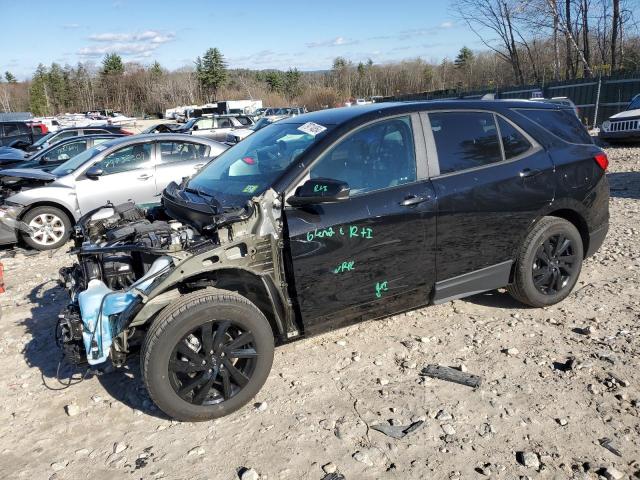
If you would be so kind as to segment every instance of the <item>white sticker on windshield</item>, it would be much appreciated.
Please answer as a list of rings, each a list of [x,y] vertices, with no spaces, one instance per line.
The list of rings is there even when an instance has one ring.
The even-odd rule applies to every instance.
[[[327,127],[317,124],[313,122],[308,122],[297,128],[299,129],[298,130],[311,135],[315,136],[327,130]]]

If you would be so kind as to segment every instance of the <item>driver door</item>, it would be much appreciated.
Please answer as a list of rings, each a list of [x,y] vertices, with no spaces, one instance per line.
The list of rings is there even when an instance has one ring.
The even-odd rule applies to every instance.
[[[345,182],[350,188],[350,198],[339,202],[297,207],[286,206],[284,211],[288,233],[288,247],[294,282],[291,291],[306,331],[314,333],[351,322],[388,315],[427,304],[435,276],[436,203],[433,188],[427,177],[426,157],[423,138],[412,133],[419,130],[419,119],[414,115],[383,120],[358,129],[330,148],[312,165],[305,179],[324,178]]]
[[[156,194],[154,169],[155,161],[153,153],[153,142],[126,146],[108,154],[92,166],[103,170],[103,174],[96,179],[90,179],[83,173],[76,181],[76,191],[79,207],[82,214],[111,202],[115,205],[131,200],[139,204],[157,202]]]

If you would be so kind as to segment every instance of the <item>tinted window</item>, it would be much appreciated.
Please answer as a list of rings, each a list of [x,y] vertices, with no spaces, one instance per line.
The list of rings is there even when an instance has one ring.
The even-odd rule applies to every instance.
[[[512,125],[498,116],[498,122],[500,130],[500,134],[502,141],[506,160],[519,156],[531,148],[531,145],[527,139]]]
[[[232,123],[230,119],[226,118],[219,118],[221,119],[217,119],[217,128],[230,128],[232,127]]]
[[[144,167],[151,157],[151,143],[133,145],[123,148],[112,153],[96,164],[97,167],[103,169],[105,174],[110,174],[124,172]]]
[[[65,131],[61,132],[50,139],[50,143],[53,142],[58,142],[64,139],[73,137],[78,136],[78,131],[74,130],[70,131]]]
[[[183,142],[160,142],[161,158],[163,163],[168,163],[200,159],[206,157],[208,147],[206,145]]]
[[[20,134],[24,135],[25,134],[31,134],[32,129],[31,128],[31,127],[24,123],[19,123],[18,126]],[[40,134],[43,130],[43,126],[41,125],[37,125],[33,127],[33,129],[35,134]]]
[[[5,123],[4,126],[4,135],[8,137],[11,136],[15,136],[20,135],[20,132],[18,124],[14,123]]]
[[[251,123],[250,119],[247,117],[241,116],[236,117],[236,118],[240,124],[245,125],[250,125]]]
[[[580,122],[572,110],[564,109],[555,110],[539,109],[518,109],[517,111],[538,124],[545,129],[568,143],[587,144],[593,143],[591,138],[588,132]]]
[[[436,145],[441,174],[454,172],[482,166],[502,161],[502,155],[493,114],[481,112],[437,112],[428,114]]]
[[[412,131],[409,116],[380,122],[361,129],[351,135],[330,149],[311,169],[311,178],[327,178],[347,182],[353,195],[395,186],[416,181],[416,165]]]
[[[108,131],[99,129],[95,129],[87,130],[85,128],[84,133],[86,135],[107,134],[109,133]]]

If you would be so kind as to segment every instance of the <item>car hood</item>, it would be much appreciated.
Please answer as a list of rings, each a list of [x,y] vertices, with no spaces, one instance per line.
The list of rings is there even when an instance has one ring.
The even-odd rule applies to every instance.
[[[4,162],[2,161],[10,160],[12,161],[24,159],[28,156],[27,152],[22,150],[10,147],[5,146],[0,148],[0,165]]]
[[[640,118],[640,109],[632,109],[634,110],[629,110],[621,112],[611,116],[609,119],[612,120],[629,120],[636,119]]]
[[[55,181],[58,177],[48,172],[32,168],[16,168],[14,169],[8,169],[0,170],[0,175],[9,177],[29,179],[47,181]]]

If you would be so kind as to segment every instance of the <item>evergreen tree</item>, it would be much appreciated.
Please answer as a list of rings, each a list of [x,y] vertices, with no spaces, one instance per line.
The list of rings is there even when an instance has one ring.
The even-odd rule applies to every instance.
[[[206,95],[212,99],[215,99],[218,90],[226,83],[228,78],[227,67],[223,56],[219,49],[215,48],[211,48],[207,50],[202,58],[198,57],[195,62],[196,66],[196,72],[199,83]]]
[[[268,86],[270,91],[280,93],[284,91],[285,84],[281,71],[270,71],[265,74],[265,81]]]
[[[472,51],[467,47],[463,46],[460,50],[454,62],[455,66],[458,68],[467,67],[473,61],[474,55]]]
[[[47,75],[47,79],[48,93],[50,97],[50,102],[55,114],[64,111],[68,102],[69,91],[68,90],[68,85],[63,70],[60,65],[54,62],[51,66]]]
[[[4,75],[5,79],[9,84],[13,84],[17,83],[17,79],[16,78],[11,72],[7,71],[6,71]]]
[[[149,69],[149,72],[153,80],[160,78],[163,74],[164,73],[162,68],[159,62],[155,61],[151,66]]]
[[[301,84],[302,75],[296,68],[292,69],[290,68],[284,75],[284,91],[286,95],[290,100],[296,97],[301,94],[302,89]]]
[[[105,76],[114,75],[120,75],[124,73],[124,65],[122,59],[119,55],[115,53],[106,54],[103,60],[101,74]]]
[[[43,64],[39,64],[33,77],[29,90],[29,100],[31,112],[35,115],[47,115],[51,113],[48,86],[48,73],[46,68]]]

